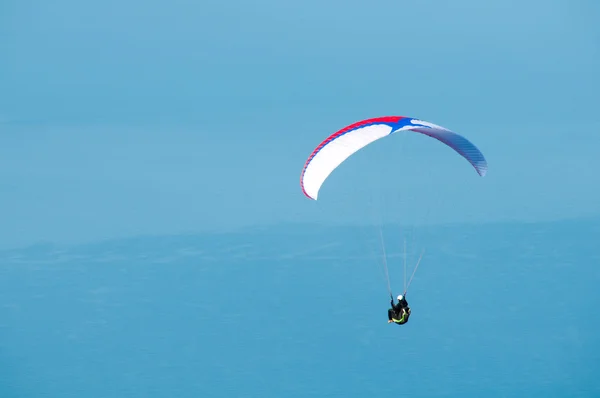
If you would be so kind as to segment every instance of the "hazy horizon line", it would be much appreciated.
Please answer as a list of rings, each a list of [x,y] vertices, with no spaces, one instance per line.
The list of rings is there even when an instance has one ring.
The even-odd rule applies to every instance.
[[[600,215],[588,215],[586,216],[568,216],[563,218],[538,220],[500,220],[478,221],[461,221],[420,224],[405,224],[397,222],[390,222],[379,225],[375,223],[354,223],[350,222],[330,223],[307,222],[293,221],[259,224],[230,228],[207,230],[155,233],[143,233],[124,236],[91,239],[74,242],[62,242],[45,239],[26,244],[17,245],[10,247],[0,248],[0,252],[5,252],[43,247],[64,248],[72,248],[89,245],[104,244],[114,242],[121,242],[130,240],[172,238],[212,236],[219,236],[242,235],[260,232],[279,231],[284,228],[291,228],[290,233],[294,234],[305,229],[317,229],[321,231],[349,228],[354,229],[365,229],[377,227],[382,229],[395,228],[442,228],[459,229],[465,227],[482,227],[532,225],[545,225],[565,223],[575,223],[600,222]]]

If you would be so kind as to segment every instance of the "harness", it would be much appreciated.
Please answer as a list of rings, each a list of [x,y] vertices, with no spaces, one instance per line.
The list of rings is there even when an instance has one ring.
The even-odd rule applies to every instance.
[[[403,324],[407,322],[410,315],[410,308],[405,308],[407,309],[403,309],[402,313],[402,317],[399,319],[394,318],[396,317],[392,317],[392,321],[398,324]]]

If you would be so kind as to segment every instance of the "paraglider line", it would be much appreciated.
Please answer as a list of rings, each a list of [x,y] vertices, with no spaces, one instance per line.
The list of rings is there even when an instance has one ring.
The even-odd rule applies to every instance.
[[[404,285],[404,291],[408,290],[407,289],[406,280],[406,254],[407,256],[406,249],[406,237],[404,237],[404,250],[403,254],[404,270],[404,282],[403,287]]]
[[[424,248],[421,254],[413,272],[406,288],[404,292],[405,295],[412,281],[418,267],[420,263],[422,258],[425,251],[425,249]]]
[[[385,246],[383,236],[382,229],[380,226],[380,235],[382,247],[383,255],[383,260],[385,272],[387,283],[388,291],[390,295],[391,297],[392,295],[389,274],[387,264],[386,254],[385,250]]]

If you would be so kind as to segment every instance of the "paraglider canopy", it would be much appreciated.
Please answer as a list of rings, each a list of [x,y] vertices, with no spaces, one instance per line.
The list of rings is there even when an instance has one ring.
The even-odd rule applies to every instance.
[[[302,170],[300,182],[303,193],[310,199],[317,200],[320,188],[331,173],[348,158],[359,150],[380,139],[401,131],[410,131],[420,133],[436,139],[448,146],[467,160],[480,176],[485,176],[487,169],[487,163],[483,155],[469,140],[458,134],[436,124],[413,118],[401,116],[386,116],[359,121],[340,130],[331,135],[318,145],[308,158]]]

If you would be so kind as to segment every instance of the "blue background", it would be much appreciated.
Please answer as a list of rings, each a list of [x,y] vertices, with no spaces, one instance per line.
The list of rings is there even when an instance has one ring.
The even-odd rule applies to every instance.
[[[600,4],[596,1],[383,1],[376,3],[348,1],[106,1],[87,4],[71,1],[5,1],[0,2],[0,396],[5,397],[236,397],[375,396],[382,395],[486,397],[599,397],[599,369],[597,239],[600,229],[598,74],[600,67]],[[304,161],[321,140],[354,121],[385,115],[411,116],[439,124],[466,136],[481,149],[490,164],[487,176],[481,179],[462,158],[432,139],[404,133],[374,144],[353,156],[327,180],[316,203],[303,197],[298,181]],[[381,227],[395,294],[403,285],[403,240],[407,242],[409,275],[422,249],[427,250],[408,293],[413,315],[406,326],[387,325],[388,294],[382,267]]]

